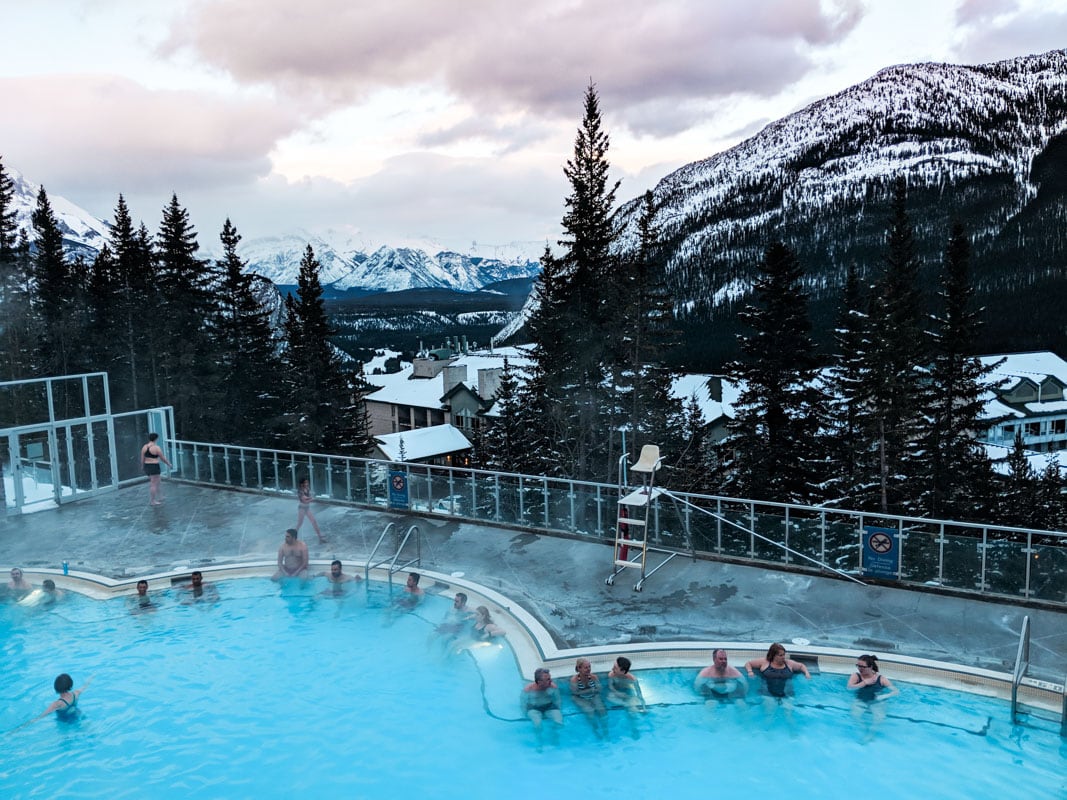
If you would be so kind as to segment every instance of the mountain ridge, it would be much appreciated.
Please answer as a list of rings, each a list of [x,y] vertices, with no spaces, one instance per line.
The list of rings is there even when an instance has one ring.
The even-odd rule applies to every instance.
[[[540,272],[539,264],[518,253],[501,258],[443,250],[433,254],[412,246],[393,247],[382,245],[368,253],[358,248],[350,236],[342,232],[312,233],[304,229],[288,233],[242,240],[237,251],[246,264],[246,270],[267,279],[277,286],[296,286],[300,263],[310,243],[321,266],[320,280],[324,288],[336,294],[364,291],[389,292],[420,288],[439,288],[475,292],[485,286],[505,280],[529,278]],[[108,240],[110,225],[62,197],[49,192],[48,196],[69,254],[92,260]],[[17,170],[4,165],[12,178],[14,189],[12,208],[15,212],[17,227],[32,235],[31,219],[40,186],[27,179]],[[213,260],[220,252],[201,243],[201,256]]]

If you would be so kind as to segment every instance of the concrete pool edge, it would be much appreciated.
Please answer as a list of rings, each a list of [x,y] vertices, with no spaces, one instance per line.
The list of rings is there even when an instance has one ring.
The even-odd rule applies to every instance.
[[[521,675],[528,681],[537,667],[546,666],[557,671],[559,677],[569,674],[577,657],[589,658],[596,672],[605,673],[618,655],[627,655],[634,663],[634,670],[672,668],[702,668],[711,662],[713,649],[727,649],[735,666],[765,653],[771,642],[711,641],[672,641],[610,644],[559,648],[550,632],[532,613],[508,596],[464,577],[462,573],[446,574],[420,568],[400,572],[416,571],[434,584],[421,583],[428,593],[452,596],[458,591],[467,592],[469,606],[487,605],[506,634]],[[209,581],[271,576],[277,568],[276,561],[261,560],[234,564],[197,565],[191,562],[179,569],[118,579],[86,572],[51,569],[24,569],[26,579],[53,579],[59,589],[73,591],[97,600],[131,594],[139,580],[148,580],[151,589],[158,589],[161,581],[169,587],[199,569]],[[1013,678],[1010,673],[897,654],[873,652],[889,678],[1004,699],[1010,698]],[[792,656],[815,664],[821,673],[845,675],[853,671],[854,658],[870,650],[816,646],[805,643],[784,641]],[[1019,704],[1060,716],[1065,686],[1028,677],[1018,685]],[[378,582],[391,582],[388,569],[370,569],[370,578]],[[313,559],[310,564],[314,571],[327,571],[331,559]],[[346,565],[362,577],[366,564],[349,560]],[[393,576],[392,583],[403,584]]]

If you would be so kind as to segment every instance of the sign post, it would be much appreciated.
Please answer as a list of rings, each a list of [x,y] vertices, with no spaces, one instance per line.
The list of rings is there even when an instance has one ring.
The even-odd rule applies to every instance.
[[[409,510],[409,489],[408,476],[404,471],[396,470],[391,470],[389,474],[389,507],[392,509],[398,509]]]
[[[864,526],[862,538],[862,572],[864,576],[871,577],[899,579],[899,552],[900,538],[899,531],[895,529],[875,526]]]

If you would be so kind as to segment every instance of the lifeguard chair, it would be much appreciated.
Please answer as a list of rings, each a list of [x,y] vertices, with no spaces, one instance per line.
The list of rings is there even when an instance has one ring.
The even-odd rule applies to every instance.
[[[606,581],[607,585],[612,586],[617,575],[628,569],[640,569],[640,577],[633,590],[641,592],[645,580],[678,554],[649,546],[648,535],[650,512],[655,501],[664,491],[655,487],[655,477],[662,463],[658,445],[649,444],[642,447],[638,460],[628,468],[634,480],[624,481],[620,462],[620,484],[615,539],[613,551],[613,571]],[[652,569],[647,570],[649,551],[666,553],[667,557]],[[635,484],[636,488],[627,487],[627,483]]]

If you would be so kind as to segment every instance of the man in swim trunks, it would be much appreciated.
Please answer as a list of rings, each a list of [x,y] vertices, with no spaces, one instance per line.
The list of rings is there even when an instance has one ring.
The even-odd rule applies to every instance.
[[[520,697],[520,709],[532,721],[540,748],[543,722],[546,719],[553,723],[553,729],[557,738],[559,729],[563,724],[559,687],[552,679],[549,668],[537,668],[534,674],[534,681],[525,687]]]
[[[150,493],[150,505],[156,506],[162,505],[161,492],[161,473],[160,462],[172,467],[171,463],[166,458],[162,450],[156,443],[159,434],[153,432],[149,434],[147,443],[141,448],[140,459],[145,475],[149,477]]]
[[[701,670],[694,682],[694,689],[710,700],[725,701],[744,697],[747,691],[747,683],[739,670],[729,664],[727,652],[723,648],[718,648],[713,651],[713,663]]]
[[[294,528],[286,529],[284,542],[280,547],[278,553],[278,569],[272,577],[275,581],[285,578],[297,578],[306,579],[308,575],[309,556],[306,544],[298,539],[298,533]]]

